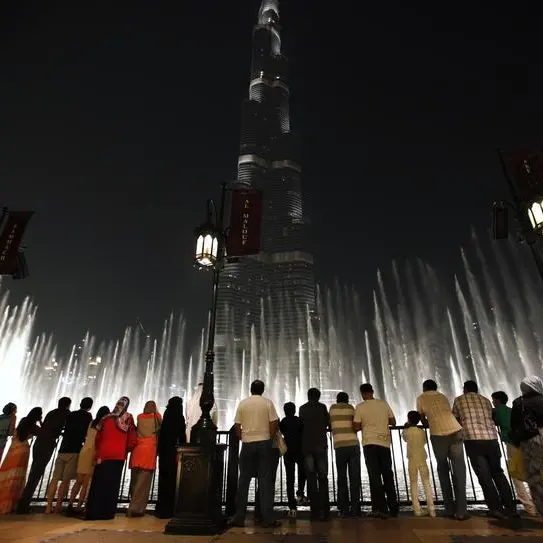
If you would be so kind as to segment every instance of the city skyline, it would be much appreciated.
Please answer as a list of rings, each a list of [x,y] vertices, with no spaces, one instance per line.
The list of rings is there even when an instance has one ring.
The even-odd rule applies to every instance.
[[[106,17],[72,4],[61,10],[41,4],[31,13],[22,6],[2,6],[2,54],[6,68],[1,75],[0,112],[7,128],[0,141],[0,176],[4,181],[3,204],[37,210],[25,238],[31,276],[22,283],[3,281],[17,304],[28,294],[40,305],[36,330],[54,334],[64,353],[88,331],[100,338],[121,338],[125,327],[141,319],[153,337],[159,336],[168,313],[182,308],[189,317],[187,334],[196,342],[208,309],[208,277],[192,270],[193,230],[201,222],[206,198],[218,194],[221,181],[231,181],[239,148],[239,103],[246,95],[252,28],[261,3],[245,0],[237,11],[222,3],[211,10],[204,5],[174,6],[167,13],[158,6],[135,7],[128,13],[113,5]],[[308,8],[296,2],[281,3],[282,40],[289,54],[293,126],[303,134],[302,157],[307,214],[312,220],[312,249],[318,283],[332,285],[335,277],[369,297],[376,284],[376,269],[389,267],[391,262],[420,257],[444,272],[462,268],[457,249],[470,243],[472,225],[479,231],[488,225],[491,200],[508,197],[494,148],[537,139],[541,120],[539,59],[535,53],[538,33],[517,13],[498,9],[490,15],[477,7],[468,19],[455,12],[445,21],[439,9],[419,13],[400,3],[389,6],[351,6],[346,10],[317,3]]]

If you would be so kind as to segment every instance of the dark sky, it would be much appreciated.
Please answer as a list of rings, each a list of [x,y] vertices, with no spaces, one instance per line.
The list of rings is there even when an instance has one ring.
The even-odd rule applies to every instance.
[[[219,195],[220,183],[234,177],[238,150],[240,105],[248,90],[252,27],[258,10],[258,0],[171,2],[20,2],[0,7],[0,180],[2,204],[36,210],[25,240],[31,277],[21,282],[6,281],[16,300],[29,293],[40,306],[38,331],[53,332],[64,346],[77,340],[88,329],[102,338],[115,338],[139,317],[151,332],[157,334],[170,311],[184,309],[194,329],[203,326],[209,299],[209,275],[197,273],[192,267],[193,229],[204,220],[206,198]],[[471,3],[422,5],[397,1],[383,2],[283,0],[282,4],[283,44],[290,61],[293,127],[304,137],[304,190],[308,213],[312,217],[318,281],[329,284],[336,276],[368,293],[374,285],[376,268],[390,266],[391,260],[419,256],[446,272],[458,265],[459,246],[469,243],[470,228],[488,228],[490,201],[507,195],[495,152],[496,146],[541,141],[543,99],[540,30],[536,16],[515,11],[510,3],[484,10]]]

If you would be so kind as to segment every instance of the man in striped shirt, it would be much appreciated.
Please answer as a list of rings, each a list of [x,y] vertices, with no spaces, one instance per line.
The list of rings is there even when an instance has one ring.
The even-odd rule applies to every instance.
[[[359,443],[353,428],[355,410],[353,406],[349,404],[349,397],[347,393],[341,391],[337,396],[337,403],[331,406],[329,411],[336,459],[338,494],[338,508],[341,517],[360,514],[360,487],[361,473],[360,460],[361,456]],[[347,471],[349,479],[349,487],[347,482]],[[349,488],[351,495],[349,500]]]

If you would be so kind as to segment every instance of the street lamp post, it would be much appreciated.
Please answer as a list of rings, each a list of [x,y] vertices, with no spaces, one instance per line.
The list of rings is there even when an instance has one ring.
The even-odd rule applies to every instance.
[[[214,404],[214,367],[215,355],[214,348],[217,310],[218,292],[221,270],[224,263],[225,247],[224,214],[225,206],[226,184],[222,184],[220,208],[218,213],[213,200],[208,200],[207,222],[196,230],[197,239],[195,261],[197,265],[204,269],[212,268],[213,274],[211,306],[208,325],[207,348],[205,358],[205,369],[202,394],[200,399],[201,417],[192,429],[190,439],[191,443],[203,445],[215,445],[217,428],[213,422],[210,414]]]
[[[207,346],[205,358],[205,369],[202,394],[200,400],[201,416],[191,431],[190,444],[178,447],[178,465],[176,489],[175,517],[165,526],[165,534],[188,535],[210,535],[219,533],[225,529],[225,520],[222,510],[222,487],[223,481],[225,444],[217,444],[217,428],[211,418],[211,410],[214,404],[214,353],[218,292],[221,270],[224,263],[226,239],[224,225],[225,201],[227,186],[223,183],[219,212],[212,199],[207,202],[207,221],[196,230],[196,248],[195,261],[199,268],[212,270],[213,274],[211,308],[209,316]]]
[[[502,239],[508,237],[507,207],[511,208],[515,216],[517,222],[521,240],[526,242],[528,245],[540,278],[543,283],[543,260],[537,246],[537,241],[543,234],[543,198],[534,198],[529,202],[523,201],[507,167],[502,152],[498,151],[501,166],[511,194],[512,202],[503,201],[495,202],[493,206],[494,228],[493,234],[495,239]],[[525,167],[529,168],[527,162]]]

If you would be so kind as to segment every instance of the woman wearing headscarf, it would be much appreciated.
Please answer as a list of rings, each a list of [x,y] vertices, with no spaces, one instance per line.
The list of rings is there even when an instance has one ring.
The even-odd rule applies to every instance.
[[[109,520],[115,517],[124,463],[128,454],[136,446],[136,429],[132,415],[127,411],[130,401],[128,397],[121,397],[112,412],[104,417],[98,425],[98,431],[95,438],[95,466],[88,498],[85,519],[90,520]]]
[[[68,510],[68,514],[83,512],[83,506],[87,497],[88,489],[94,471],[95,455],[95,441],[98,431],[98,427],[103,418],[110,413],[110,409],[106,406],[102,406],[98,411],[95,418],[91,423],[88,428],[85,441],[78,458],[77,471],[77,479],[72,489],[69,502]],[[74,512],[73,505],[79,493],[78,506]]]
[[[4,406],[2,414],[0,416],[0,461],[1,461],[8,437],[13,437],[16,426],[16,418],[17,406],[13,403],[10,402]]]
[[[183,401],[181,397],[171,397],[165,410],[158,443],[159,459],[158,494],[156,509],[156,516],[160,518],[171,518],[174,513],[177,472],[177,447],[182,444],[186,443],[186,426],[183,414]]]
[[[538,376],[524,378],[520,385],[522,395],[513,402],[511,417],[511,425],[510,436],[514,444],[520,447],[523,453],[526,473],[526,481],[529,486],[533,501],[539,515],[543,517],[543,382]]]
[[[131,476],[131,501],[127,512],[127,516],[132,517],[138,517],[143,516],[146,510],[153,476],[156,469],[158,449],[158,437],[162,421],[162,417],[158,412],[155,401],[148,401],[145,405],[143,414],[138,415],[137,422],[137,443],[135,449],[132,451],[130,460]]]
[[[40,431],[40,427],[37,423],[41,423],[42,415],[42,410],[39,406],[31,410],[28,415],[21,420],[12,439],[10,447],[6,456],[0,468],[0,514],[8,514],[13,512],[22,496],[25,486],[26,477],[30,453],[30,447],[29,440],[38,435]]]
[[[186,438],[187,442],[191,442],[191,434],[192,428],[200,419],[202,412],[200,405],[200,401],[203,391],[203,383],[199,383],[196,388],[194,394],[188,403],[187,410],[186,433]],[[210,412],[211,419],[216,426],[218,422],[218,414],[216,404],[214,404]]]

